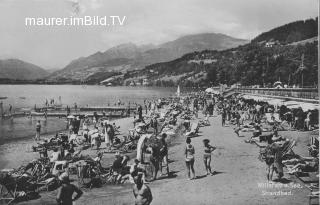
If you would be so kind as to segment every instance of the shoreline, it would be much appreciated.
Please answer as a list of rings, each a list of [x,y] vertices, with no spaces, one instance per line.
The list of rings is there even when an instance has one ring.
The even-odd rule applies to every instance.
[[[267,191],[273,192],[277,190],[260,188],[258,183],[266,183],[265,164],[258,159],[260,148],[254,144],[244,142],[251,137],[252,132],[244,132],[239,138],[234,132],[235,125],[228,122],[223,128],[221,125],[221,115],[217,115],[215,110],[214,115],[209,118],[210,126],[201,126],[199,130],[199,135],[191,138],[192,144],[195,148],[195,162],[196,180],[187,181],[185,162],[185,158],[183,154],[185,137],[182,126],[179,130],[182,120],[179,116],[174,134],[167,138],[169,149],[169,161],[170,177],[164,176],[158,178],[149,184],[155,199],[152,204],[175,204],[179,205],[192,204],[210,204],[214,201],[218,204],[275,204],[304,204],[308,200],[307,195],[310,191],[305,188],[288,190],[292,195],[273,195],[263,194]],[[84,193],[83,197],[78,200],[77,204],[81,205],[90,204],[97,205],[108,201],[108,204],[130,204],[133,198],[130,184],[126,183],[119,185],[105,185],[99,188],[87,189],[83,189]],[[33,158],[38,158],[38,153],[25,153],[26,147],[32,143],[32,140],[15,143],[10,143],[6,150],[2,150],[0,144],[0,157],[8,156],[4,164],[5,168],[17,168],[13,165],[21,164],[21,161],[26,162]],[[293,149],[295,153],[304,156],[308,156],[307,145],[313,133],[310,131],[304,132],[288,130],[289,131],[279,131],[279,134],[290,139],[296,140],[297,144]],[[218,148],[212,155],[212,166],[216,173],[214,176],[206,176],[203,164],[203,139],[210,139],[210,143]],[[41,192],[41,198],[34,200],[18,203],[27,205],[54,204],[53,200],[57,193],[56,190],[48,192]],[[133,127],[133,117],[112,120],[120,127],[121,136],[127,135],[128,129]],[[106,167],[110,166],[114,159],[114,153],[105,153],[101,161],[102,166]],[[294,176],[286,174],[285,177],[289,184],[295,185],[301,182]],[[99,150],[89,149],[82,151],[92,157],[96,155]],[[199,111],[199,117],[189,121],[192,123],[204,119],[203,113]],[[130,165],[136,154],[136,149],[131,152],[125,154],[131,157]],[[105,146],[103,142],[100,151],[104,150]],[[4,161],[0,159],[1,164]],[[277,184],[280,182],[271,182]]]
[[[37,159],[40,155],[36,152],[30,152],[32,146],[37,144],[35,143],[38,143],[33,139],[33,135],[29,136],[28,136],[14,140],[13,139],[3,144],[0,144],[0,169],[11,168],[16,168],[24,163],[30,162],[30,161],[36,157]],[[124,133],[126,128],[122,128],[124,126],[129,123],[131,117],[127,117],[125,118],[115,119],[110,121],[114,122],[120,126],[121,126],[121,129],[122,133]],[[48,133],[40,136],[42,140],[51,137],[56,133],[61,131],[53,131],[52,133]],[[20,163],[17,162],[17,160],[11,161],[14,157],[18,157],[17,156],[19,157]],[[62,131],[66,131],[68,129],[63,129]],[[25,151],[29,151],[25,154],[23,154],[23,152],[27,152]],[[19,166],[14,166],[17,165]]]

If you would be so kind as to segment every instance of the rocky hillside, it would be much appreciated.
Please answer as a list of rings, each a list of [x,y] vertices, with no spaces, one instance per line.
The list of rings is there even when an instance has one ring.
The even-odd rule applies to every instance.
[[[84,81],[97,73],[108,72],[125,72],[135,70],[141,70],[146,66],[151,64],[173,60],[189,52],[205,50],[221,50],[230,48],[245,44],[248,41],[240,39],[236,39],[222,34],[208,33],[204,34],[201,34],[185,36],[170,42],[165,43],[157,46],[151,45],[146,45],[138,46],[132,43],[119,45],[104,52],[98,52],[92,55],[74,60],[64,68],[61,70],[53,73],[48,79],[48,81],[59,81],[62,79],[68,81],[68,79],[73,81],[75,80]]]
[[[29,63],[16,59],[8,59],[6,60],[0,60],[0,79],[4,79],[23,80],[33,80],[45,78],[49,73],[47,71],[40,67],[33,64]]]

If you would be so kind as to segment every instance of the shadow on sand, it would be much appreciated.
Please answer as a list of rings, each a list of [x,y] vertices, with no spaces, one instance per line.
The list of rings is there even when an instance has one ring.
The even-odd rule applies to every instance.
[[[287,184],[291,182],[291,180],[284,178],[279,179],[271,180],[274,182],[278,182],[283,184]]]
[[[179,175],[176,174],[180,171],[172,171],[167,175],[160,176],[155,180],[159,181],[158,180],[170,179],[175,178]]]
[[[212,175],[217,175],[225,173],[226,172],[218,171],[214,171],[214,174]]]

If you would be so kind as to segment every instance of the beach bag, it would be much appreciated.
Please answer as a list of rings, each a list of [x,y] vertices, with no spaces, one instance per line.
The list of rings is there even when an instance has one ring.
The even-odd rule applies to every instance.
[[[189,148],[187,145],[186,149],[188,149],[187,152],[191,152],[191,154],[188,154],[185,160],[187,162],[193,161],[194,159],[194,147],[191,145]]]
[[[191,156],[186,157],[185,161],[188,162],[193,161],[194,160],[194,156],[192,155],[193,156],[189,155]]]

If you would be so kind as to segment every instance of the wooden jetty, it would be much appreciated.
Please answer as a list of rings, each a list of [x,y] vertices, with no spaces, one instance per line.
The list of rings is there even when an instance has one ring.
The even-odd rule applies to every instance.
[[[119,106],[121,107],[113,106],[109,106],[107,107],[82,107],[81,106],[80,111],[102,111],[107,112],[112,111],[110,112],[115,111],[125,111],[129,109],[131,111],[137,109],[133,107],[127,107]]]
[[[101,117],[105,117],[116,118],[125,117],[129,116],[131,111],[135,110],[135,108],[133,107],[124,107],[119,106],[119,107],[116,106],[112,107],[109,106],[105,107],[81,107],[77,109],[71,108],[70,107],[70,111],[69,115],[78,116],[83,116],[85,115],[89,117],[93,117],[95,112],[95,116]],[[25,108],[14,112],[10,114],[8,113],[2,115],[2,119],[6,119],[14,117],[24,117],[28,116],[33,117],[37,116],[42,117],[57,117],[62,118],[67,117],[67,111],[66,107],[58,106],[59,107],[51,106],[49,107],[41,107],[34,109],[27,109]]]
[[[60,118],[67,117],[67,113],[63,112],[65,113],[58,112],[52,113],[48,113],[46,114],[42,112],[32,112],[31,111],[30,116],[40,116],[45,117],[45,115],[48,117],[58,117]],[[111,112],[109,113],[96,113],[96,116],[101,117],[104,117],[117,118],[130,116],[125,112]],[[95,116],[91,111],[91,113],[81,112],[72,112],[68,114],[74,116],[86,116],[91,117]]]
[[[98,111],[110,112],[115,111],[125,111],[129,109],[131,111],[136,109],[135,107],[113,106],[105,106],[107,107],[99,106],[89,106],[87,107],[81,107],[76,109],[69,107],[70,111],[93,111],[91,112]],[[34,110],[37,112],[52,111],[67,111],[67,108],[65,107],[60,106],[56,107],[57,106],[49,106],[47,107],[38,107]]]

